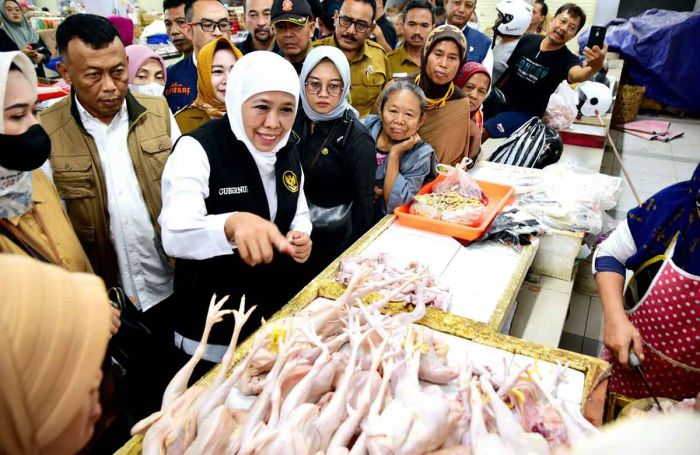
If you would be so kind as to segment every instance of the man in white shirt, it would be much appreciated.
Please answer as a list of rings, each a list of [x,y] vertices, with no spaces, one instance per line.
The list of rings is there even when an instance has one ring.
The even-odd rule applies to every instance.
[[[133,389],[124,392],[139,403],[133,413],[138,417],[153,410],[167,382],[167,351],[172,348],[172,330],[169,321],[167,300],[173,292],[173,271],[161,244],[157,217],[161,208],[160,178],[173,144],[180,133],[164,98],[129,93],[128,87],[127,60],[125,49],[114,26],[101,16],[81,14],[67,18],[57,29],[57,45],[63,62],[58,65],[59,72],[72,86],[72,94],[42,113],[41,122],[52,140],[51,163],[54,181],[61,197],[65,201],[68,215],[97,275],[103,278],[107,287],[120,286],[129,300],[140,312],[144,325],[153,332],[144,346],[138,346],[137,355],[127,368],[127,378],[136,382]]]

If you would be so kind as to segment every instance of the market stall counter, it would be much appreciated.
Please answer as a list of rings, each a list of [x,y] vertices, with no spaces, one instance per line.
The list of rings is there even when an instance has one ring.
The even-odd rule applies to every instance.
[[[238,435],[237,446],[240,452],[255,453],[258,446],[277,441],[289,428],[285,415],[292,421],[298,415],[286,406],[289,401],[299,400],[296,408],[311,416],[312,426],[307,419],[292,428],[300,435],[312,434],[322,438],[329,418],[327,410],[337,406],[341,410],[366,409],[359,392],[354,395],[349,390],[354,383],[363,391],[361,380],[351,381],[357,363],[358,373],[376,373],[377,365],[381,363],[384,377],[376,376],[381,383],[367,421],[373,422],[363,431],[370,440],[367,445],[375,442],[371,427],[381,428],[402,396],[402,388],[396,389],[393,400],[381,412],[381,397],[394,371],[401,377],[415,374],[410,397],[428,399],[423,403],[435,411],[435,418],[447,425],[451,400],[457,403],[466,386],[474,391],[470,394],[476,401],[478,386],[488,394],[490,376],[504,388],[506,378],[513,379],[512,394],[523,398],[521,402],[514,398],[506,400],[516,405],[553,406],[573,428],[562,432],[562,440],[568,445],[573,443],[572,431],[596,432],[582,415],[599,424],[601,420],[605,390],[604,372],[607,365],[600,360],[563,351],[546,348],[484,330],[483,325],[469,322],[455,316],[436,311],[421,312],[418,306],[410,312],[401,312],[387,318],[377,314],[364,316],[372,327],[363,335],[358,316],[366,312],[372,314],[372,304],[365,306],[361,303],[349,304],[351,291],[357,288],[352,284],[334,300],[327,298],[335,292],[324,288],[324,280],[315,280],[269,321],[255,337],[249,339],[236,349],[231,364],[239,362],[229,377],[243,378],[227,385],[225,376],[216,368],[192,388],[176,397],[166,409],[152,420],[141,424],[145,437],[135,437],[117,453],[140,453],[144,445],[150,447],[155,437],[157,445],[162,441],[167,453],[179,453],[185,450],[166,450],[171,443],[182,438],[182,432],[192,432],[186,442],[194,446],[209,422],[208,416],[228,415],[231,411],[241,422],[232,424],[231,432],[219,433],[211,442],[229,441],[230,436]],[[296,396],[297,388],[303,388],[303,379],[288,392],[280,405],[274,391],[286,373],[291,374],[300,356],[313,355],[308,351],[298,351],[299,338],[308,337],[311,342],[309,349],[318,344],[321,348],[307,374],[315,375],[335,360],[327,352],[338,338],[349,338],[344,377],[321,405]],[[358,319],[348,318],[347,334],[329,335],[331,324],[315,327],[328,343],[321,342],[309,327],[329,310],[340,311],[344,308],[348,315],[355,315]],[[419,424],[430,433],[420,432],[417,420],[414,427],[409,426],[403,436],[407,440],[422,438],[419,453],[426,453],[425,447],[437,448],[447,436],[442,429],[437,443],[430,440],[435,429],[430,431],[429,420]],[[274,357],[274,363],[262,377],[262,390],[246,390],[253,378],[244,375],[263,351],[262,357]],[[371,343],[371,367],[358,359],[364,337],[373,330],[375,323],[391,330],[390,334],[376,344]],[[448,377],[427,379],[418,364],[419,357],[434,355],[443,359],[439,367],[450,370]],[[201,413],[205,402],[222,386],[226,387],[224,397],[211,413]],[[353,430],[340,447],[362,442],[362,434],[355,439]],[[486,412],[484,402],[470,402],[472,412]],[[395,355],[407,356],[398,366],[390,359]],[[338,422],[331,427],[335,435],[342,432]],[[249,419],[265,423],[251,429]],[[276,429],[264,438],[257,432],[271,429]],[[206,397],[195,406],[192,395]],[[411,409],[422,404],[413,402],[402,404]],[[544,436],[530,433],[547,446]],[[507,405],[502,401],[503,406],[498,410],[509,413]],[[341,421],[351,421],[353,417],[342,417]],[[550,398],[546,398],[551,392],[558,398]],[[474,376],[476,370],[483,372]],[[305,436],[303,442],[310,443]]]
[[[515,395],[525,397],[532,377],[550,385],[562,413],[573,412],[598,425],[602,420],[607,382],[605,378],[607,363],[599,359],[539,345],[499,334],[498,330],[504,328],[516,294],[537,249],[536,243],[518,252],[509,247],[493,242],[475,243],[465,246],[449,237],[404,227],[398,224],[394,216],[387,216],[312,281],[255,334],[235,349],[230,366],[237,364],[229,374],[236,375],[252,361],[248,355],[266,347],[281,356],[284,348],[281,340],[288,339],[296,324],[305,324],[328,311],[338,311],[352,340],[352,313],[379,333],[384,326],[390,334],[406,332],[395,345],[410,359],[413,347],[429,357],[434,353],[445,363],[429,369],[433,371],[452,371],[447,378],[430,380],[439,382],[439,393],[423,378],[415,392],[431,390],[439,398],[456,399],[469,383],[489,387],[476,379],[468,380],[476,369],[504,379],[515,372]],[[445,311],[425,305],[425,299],[409,304],[392,300],[420,275],[422,280],[428,273],[439,278],[439,286],[449,286],[452,299]],[[265,389],[252,393],[237,379],[231,386],[226,405],[245,413],[259,412],[260,400],[265,400]],[[389,279],[375,277],[377,258],[393,254],[391,270],[401,270]],[[216,367],[194,387],[210,388],[224,380]],[[333,338],[327,334],[336,319],[326,318],[315,327],[330,347]],[[140,453],[142,440],[138,435],[117,453],[124,454]],[[373,292],[351,292],[358,287],[358,277],[365,277],[364,286]],[[390,283],[396,284],[400,289],[381,294]],[[311,371],[332,361],[325,359],[311,366]],[[302,328],[303,337],[315,338],[314,333]],[[417,260],[426,265],[428,270],[410,265]],[[333,404],[331,392],[330,403],[319,404],[320,412]],[[357,265],[346,281],[342,280],[345,272]],[[280,372],[273,368],[266,375],[267,380]],[[385,315],[370,316],[381,308]],[[353,358],[352,349],[346,349],[345,354]],[[374,348],[382,344],[380,339],[375,339]],[[240,431],[246,434],[246,426],[242,423]],[[395,335],[385,335],[385,343]],[[254,439],[243,437],[243,444]],[[383,361],[383,369],[392,367]],[[413,435],[419,434],[418,430],[408,432]],[[589,426],[580,418],[579,424]],[[525,396],[518,392],[522,386]],[[390,324],[400,324],[398,329]]]

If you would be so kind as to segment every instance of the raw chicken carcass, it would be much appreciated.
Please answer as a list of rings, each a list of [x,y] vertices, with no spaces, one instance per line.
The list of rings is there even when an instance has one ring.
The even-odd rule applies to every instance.
[[[391,452],[398,454],[410,454],[430,452],[439,448],[447,437],[450,403],[442,390],[437,386],[421,387],[418,378],[420,359],[420,352],[412,339],[411,329],[409,325],[409,332],[405,339],[405,364],[396,371],[396,384],[394,388],[394,397],[377,417],[367,421],[367,429],[368,447],[370,454],[375,454]]]

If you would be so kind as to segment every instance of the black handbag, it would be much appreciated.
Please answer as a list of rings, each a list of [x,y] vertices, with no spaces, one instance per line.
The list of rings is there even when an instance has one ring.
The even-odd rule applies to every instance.
[[[314,231],[335,231],[342,227],[349,225],[351,222],[352,206],[352,202],[329,207],[321,207],[309,202],[307,202],[309,208],[310,216]]]
[[[118,331],[109,342],[108,353],[117,371],[117,377],[122,378],[128,374],[130,370],[134,365],[135,360],[147,344],[152,332],[144,323],[142,313],[129,301],[124,292],[120,287],[113,287],[108,290],[108,296],[110,301],[114,307],[120,310],[120,317],[121,325]]]
[[[308,206],[313,229],[312,233],[314,237],[324,236],[322,237],[332,236],[337,243],[341,244],[351,236],[352,232],[352,201],[350,202],[329,207],[322,207],[315,204],[307,199]],[[340,140],[341,140],[340,146],[344,147],[348,138],[350,137],[350,130],[352,126],[352,117],[346,112],[346,117],[335,122],[319,148],[309,167],[314,168],[326,148],[328,141],[335,137],[336,127],[341,123],[347,123],[346,129]]]

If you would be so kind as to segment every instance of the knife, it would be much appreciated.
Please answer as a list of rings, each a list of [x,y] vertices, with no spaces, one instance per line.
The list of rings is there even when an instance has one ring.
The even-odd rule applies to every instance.
[[[659,411],[663,413],[664,411],[658,399],[655,394],[651,385],[648,381],[643,371],[641,361],[637,354],[632,350],[630,348],[629,355],[629,366],[640,375],[645,385],[650,396],[653,400]]]

